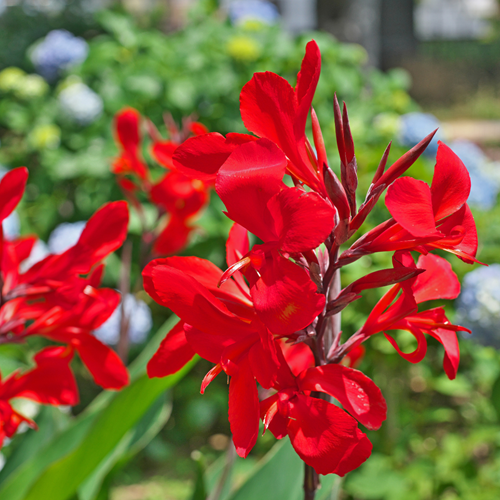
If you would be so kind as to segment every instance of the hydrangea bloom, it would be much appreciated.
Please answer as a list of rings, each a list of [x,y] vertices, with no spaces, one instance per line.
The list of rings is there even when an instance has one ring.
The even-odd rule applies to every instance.
[[[482,150],[475,144],[466,140],[457,140],[450,145],[454,151],[464,163],[470,173],[471,179],[471,191],[469,201],[470,204],[484,210],[491,210],[495,205],[498,192],[500,189],[500,175],[494,171],[498,169],[498,165],[491,162]]]
[[[416,112],[412,112],[401,116],[400,119],[400,140],[402,144],[409,147],[413,147],[420,141],[422,137],[428,134],[435,129],[440,127],[440,122],[435,116],[429,113]],[[427,156],[434,158],[437,152],[438,146],[438,140],[443,138],[441,133],[438,129],[438,131],[424,153]]]
[[[279,19],[279,15],[277,7],[269,1],[263,0],[237,0],[230,3],[228,9],[230,19],[233,24],[238,25],[242,25],[249,21],[258,21],[267,24],[273,24]]]
[[[103,109],[103,102],[101,97],[86,85],[80,82],[71,84],[60,92],[58,98],[59,104],[62,111],[65,116],[82,126],[88,125],[98,119],[102,113]]]
[[[500,349],[500,337],[498,334],[500,327],[500,264],[493,264],[486,268],[478,268],[466,274],[463,283],[462,290],[457,300],[457,320],[472,331],[472,337],[478,342],[484,345],[490,345]]]
[[[65,30],[53,30],[47,34],[45,38],[35,46],[31,54],[31,59],[38,73],[51,82],[55,80],[61,74],[61,70],[67,69],[82,62],[86,59],[88,52],[88,44],[81,37],[76,37],[71,33]]]

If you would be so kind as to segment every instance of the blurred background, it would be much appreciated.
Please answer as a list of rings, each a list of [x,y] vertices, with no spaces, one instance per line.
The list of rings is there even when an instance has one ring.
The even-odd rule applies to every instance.
[[[31,172],[24,200],[3,227],[8,236],[33,233],[40,235],[39,256],[64,250],[76,241],[86,220],[103,202],[124,198],[109,168],[119,149],[113,137],[113,115],[130,105],[154,123],[164,138],[172,129],[163,116],[168,112],[179,127],[187,116],[220,133],[245,131],[239,115],[239,92],[255,71],[274,71],[294,84],[307,41],[314,38],[322,51],[322,73],[314,103],[322,127],[331,165],[338,169],[332,106],[334,92],[347,103],[358,161],[361,195],[366,191],[387,143],[392,140],[391,162],[434,129],[466,164],[472,179],[471,205],[480,235],[479,259],[490,267],[470,266],[454,258],[451,262],[463,285],[459,299],[446,305],[448,318],[473,330],[461,339],[462,359],[457,380],[450,382],[442,371],[442,346],[430,340],[427,358],[417,366],[406,363],[383,337],[370,340],[361,369],[374,379],[388,400],[389,418],[380,431],[367,433],[375,446],[371,459],[342,482],[340,498],[352,500],[455,499],[491,500],[500,498],[500,268],[500,207],[497,202],[500,178],[500,2],[491,0],[0,0],[0,170],[26,165]],[[128,442],[123,441],[86,474],[68,499],[162,500],[252,498],[252,484],[273,484],[279,473],[265,465],[279,459],[282,474],[293,478],[296,465],[284,447],[276,450],[273,436],[265,434],[246,461],[230,457],[226,381],[221,377],[200,397],[200,380],[211,366],[200,361],[177,385],[154,402]],[[5,446],[0,454],[0,499],[24,498],[14,486],[44,468],[34,460],[54,448],[98,406],[99,391],[84,370],[78,371],[82,402],[74,410],[31,407],[41,429],[36,433],[28,429]],[[130,362],[140,363],[141,353],[151,352],[173,324],[168,312],[155,304],[141,289],[138,250],[144,227],[133,210],[129,238],[134,249],[125,307],[130,317]],[[199,255],[224,268],[224,243],[231,223],[221,214],[221,203],[213,193],[210,205],[197,221],[184,255]],[[343,329],[346,337],[360,327],[382,292],[375,289],[343,312]],[[347,267],[342,279],[345,284],[368,272],[390,266],[389,255],[373,255]],[[0,366],[3,376],[26,363],[27,355],[18,345],[0,347]],[[436,139],[408,174],[430,182],[437,149]],[[108,259],[104,284],[117,288],[123,266],[119,252]],[[111,345],[118,343],[119,312],[95,334]],[[366,231],[387,218],[387,209],[378,206],[363,227]],[[147,220],[153,225],[158,216],[156,205],[142,200]],[[400,334],[398,343],[413,351],[413,339]],[[321,498],[331,498],[331,483],[322,489]],[[155,165],[145,143],[143,153],[147,163]],[[300,498],[300,490],[282,498]]]

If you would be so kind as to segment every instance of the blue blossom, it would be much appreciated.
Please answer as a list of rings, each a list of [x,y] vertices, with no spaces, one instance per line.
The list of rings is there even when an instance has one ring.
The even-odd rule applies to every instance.
[[[60,254],[76,244],[86,224],[86,221],[78,221],[80,222],[68,223],[63,223],[57,226],[49,236],[48,245],[49,252],[53,254]]]
[[[279,18],[279,14],[275,5],[265,0],[238,0],[229,4],[229,16],[233,25],[241,25],[248,21],[259,21],[265,24],[274,24]]]
[[[80,37],[76,37],[71,33],[65,30],[53,30],[47,34],[43,41],[36,45],[31,54],[31,59],[37,71],[48,81],[55,81],[62,71],[80,63],[84,61],[88,54],[88,43]]]
[[[83,83],[73,83],[61,91],[58,97],[60,106],[63,113],[73,121],[83,126],[88,125],[98,119],[103,110],[103,102],[100,96]]]
[[[497,194],[500,187],[500,178],[498,172],[498,165],[491,162],[479,147],[475,144],[466,140],[457,140],[450,144],[450,148],[458,155],[468,170],[471,178],[471,190],[468,203],[483,210],[489,210],[495,206]]]
[[[463,281],[461,293],[457,300],[457,323],[472,330],[472,338],[482,345],[488,345],[500,348],[500,264],[493,264],[488,267],[481,267],[466,274]]]
[[[146,338],[153,325],[151,311],[148,305],[143,301],[131,294],[127,294],[124,301],[126,314],[129,319],[129,328],[128,333],[130,341],[137,344],[143,342]],[[104,343],[112,345],[117,344],[119,339],[122,310],[122,304],[120,304],[106,322],[94,331],[95,336]]]
[[[400,140],[402,144],[409,147],[413,147],[421,141],[421,140],[434,130],[440,126],[439,120],[432,114],[417,112],[412,112],[401,116],[400,121]],[[442,139],[442,135],[439,129],[424,153],[427,157],[435,158],[438,146],[437,141]]]

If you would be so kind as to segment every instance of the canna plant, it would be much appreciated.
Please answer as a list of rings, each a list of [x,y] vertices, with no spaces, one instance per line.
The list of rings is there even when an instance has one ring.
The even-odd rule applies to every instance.
[[[427,336],[435,337],[444,347],[443,368],[450,379],[455,378],[459,362],[457,331],[467,329],[450,323],[441,307],[422,310],[420,305],[432,300],[456,298],[461,287],[448,261],[432,252],[443,249],[467,263],[476,262],[477,243],[475,222],[466,203],[470,190],[470,178],[462,161],[445,145],[440,142],[432,185],[403,175],[431,142],[433,132],[386,169],[391,144],[386,148],[363,203],[357,207],[357,163],[346,109],[334,99],[336,138],[340,160],[340,177],[331,169],[312,102],[320,73],[320,51],[313,40],[307,46],[295,88],[273,72],[258,73],[243,87],[240,97],[241,117],[250,134],[204,133],[188,139],[175,149],[171,160],[177,172],[208,185],[212,184],[225,206],[227,215],[234,223],[226,244],[228,269],[222,271],[212,263],[196,257],[171,257],[150,261],[143,271],[144,289],[158,303],[171,309],[180,319],[148,364],[149,377],[162,377],[178,372],[196,353],[214,364],[201,383],[201,393],[223,371],[229,378],[229,421],[237,454],[245,458],[257,441],[260,423],[278,439],[287,437],[305,465],[304,498],[313,499],[322,473],[343,476],[369,458],[373,446],[358,424],[372,430],[379,429],[386,417],[387,406],[381,392],[371,379],[356,369],[365,351],[363,344],[373,335],[383,333],[400,355],[412,363],[420,362],[426,354]],[[341,312],[367,289],[391,286],[370,313],[363,326],[346,340],[341,338]],[[368,274],[341,289],[340,270],[361,257],[376,252],[392,252],[393,267]],[[370,231],[353,239],[384,191],[386,205],[392,217]],[[418,345],[413,353],[402,352],[392,331],[405,329],[415,337]],[[305,133],[309,116],[312,127],[313,146]],[[250,247],[249,232],[260,241]]]

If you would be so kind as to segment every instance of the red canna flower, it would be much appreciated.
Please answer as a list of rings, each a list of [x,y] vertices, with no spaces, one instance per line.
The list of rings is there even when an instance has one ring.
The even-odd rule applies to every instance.
[[[62,347],[48,347],[37,353],[34,357],[36,367],[24,373],[18,370],[5,379],[0,381],[0,449],[6,437],[12,437],[21,423],[26,422],[31,428],[36,428],[36,423],[21,414],[12,407],[11,400],[17,398],[26,398],[41,404],[56,405],[76,405],[79,400],[77,386],[69,366],[73,353]]]
[[[366,435],[358,429],[355,418],[369,429],[378,429],[386,417],[386,403],[378,387],[367,377],[359,371],[337,364],[313,367],[301,372],[298,377],[294,378],[279,350],[281,364],[275,388],[277,393],[261,402],[261,416],[265,426],[279,439],[289,435],[293,447],[305,463],[311,466],[320,474],[335,473],[342,476],[360,465],[370,456],[372,446]],[[338,400],[349,414],[333,404],[319,398],[318,392],[327,394]]]

